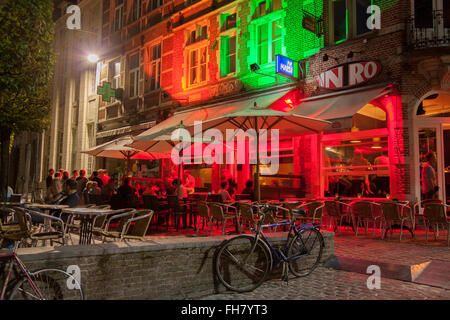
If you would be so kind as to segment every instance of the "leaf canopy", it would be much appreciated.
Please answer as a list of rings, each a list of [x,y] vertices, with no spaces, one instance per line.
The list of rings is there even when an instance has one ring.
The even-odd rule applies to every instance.
[[[11,132],[28,131],[41,131],[49,126],[51,110],[50,97],[50,89],[54,59],[52,40],[54,31],[54,24],[52,18],[53,5],[51,0],[8,0],[0,2],[0,127]]]

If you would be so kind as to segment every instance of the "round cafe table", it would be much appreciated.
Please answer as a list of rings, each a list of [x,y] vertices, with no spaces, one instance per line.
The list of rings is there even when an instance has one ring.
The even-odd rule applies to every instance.
[[[80,216],[80,233],[79,244],[81,245],[90,244],[92,239],[93,222],[96,217],[102,215],[109,214],[114,212],[117,210],[107,209],[85,208],[80,207],[78,208],[69,208],[63,209],[63,212],[71,214]]]

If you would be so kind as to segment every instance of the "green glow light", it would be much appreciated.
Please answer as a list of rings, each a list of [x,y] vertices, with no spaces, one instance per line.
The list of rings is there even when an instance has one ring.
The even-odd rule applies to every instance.
[[[250,4],[250,11],[241,8],[249,5],[248,1],[238,5],[238,19],[241,23],[237,38],[238,46],[238,77],[248,89],[254,89],[275,85],[275,80],[270,77],[261,76],[250,71],[249,66],[256,62],[261,67],[260,72],[275,76],[275,55],[280,54],[296,61],[302,60],[314,54],[324,47],[324,37],[319,38],[311,32],[302,28],[303,9],[318,17],[322,15],[323,9],[323,0],[267,0],[263,6],[262,1],[252,0]],[[292,83],[292,80],[277,75],[278,83]],[[265,42],[265,34],[259,35],[259,30],[267,30],[267,42]],[[277,20],[281,21],[281,28],[272,23]],[[263,48],[266,53],[261,58],[259,51]],[[298,77],[298,65],[295,72]],[[258,47],[258,40],[262,41]],[[248,12],[244,17],[243,12]],[[280,7],[280,10],[273,10]],[[248,33],[248,36],[242,36]]]

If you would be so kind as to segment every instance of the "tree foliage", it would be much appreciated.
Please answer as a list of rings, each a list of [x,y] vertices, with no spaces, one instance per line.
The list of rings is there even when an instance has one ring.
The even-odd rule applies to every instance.
[[[54,59],[52,42],[54,25],[52,18],[53,4],[51,0],[0,0],[0,141],[1,145],[0,170],[0,199],[4,200],[6,196],[6,189],[8,181],[9,159],[9,150],[11,138],[14,133],[25,131],[40,131],[49,126],[51,110],[50,99],[50,88]]]
[[[11,132],[30,131],[39,131],[46,128],[50,122],[51,107],[50,102],[50,88],[54,59],[52,42],[53,34],[53,26],[52,15],[53,5],[51,0],[7,0],[0,3],[0,128]]]

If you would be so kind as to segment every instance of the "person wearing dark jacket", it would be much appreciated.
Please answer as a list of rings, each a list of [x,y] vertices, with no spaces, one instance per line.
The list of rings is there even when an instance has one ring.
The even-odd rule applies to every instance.
[[[71,208],[77,207],[80,203],[80,198],[77,192],[77,185],[76,181],[72,179],[68,179],[65,186],[67,187],[65,188],[66,198],[59,204],[68,206]],[[61,219],[66,223],[68,218],[70,214],[62,212]]]
[[[249,195],[252,201],[256,201],[253,199],[255,198],[254,193],[253,186],[253,182],[250,180],[249,179],[246,183],[246,188],[243,189],[241,193]]]
[[[96,181],[98,185],[99,188],[101,189],[103,186],[103,182],[99,177],[99,175],[97,171],[95,171],[94,170],[93,175],[92,181]]]
[[[126,208],[133,207],[134,203],[135,193],[135,189],[131,186],[131,182],[130,179],[126,178],[123,181],[122,185],[118,188],[117,192],[118,198],[123,208]]]

